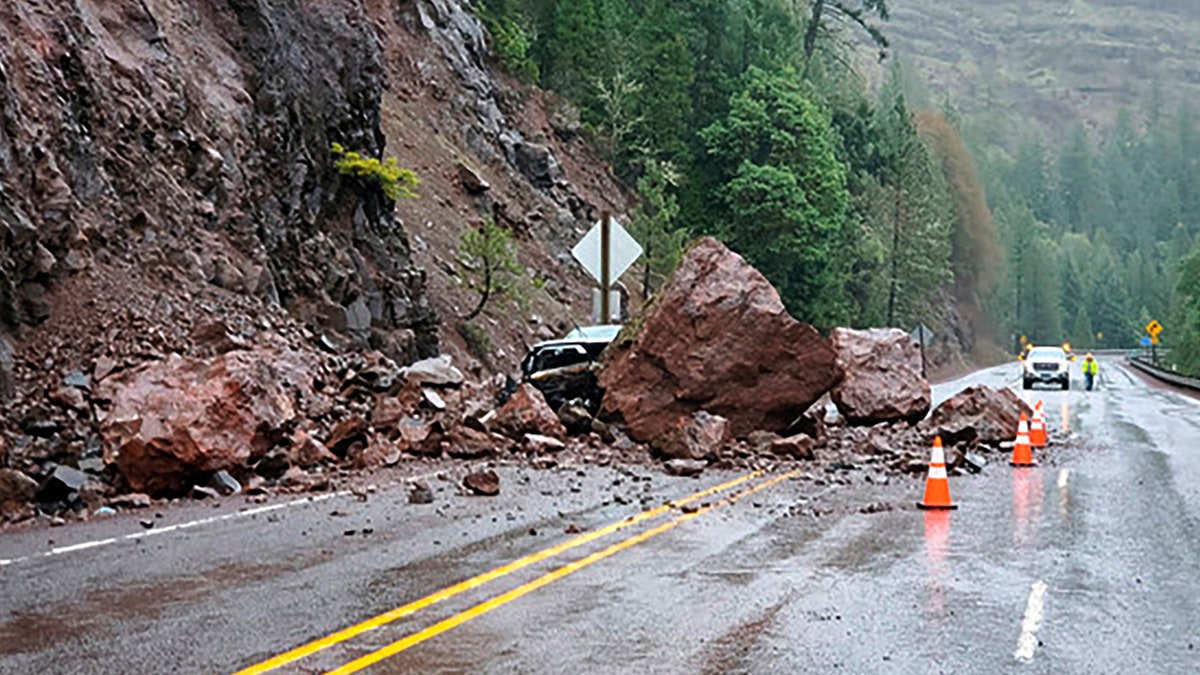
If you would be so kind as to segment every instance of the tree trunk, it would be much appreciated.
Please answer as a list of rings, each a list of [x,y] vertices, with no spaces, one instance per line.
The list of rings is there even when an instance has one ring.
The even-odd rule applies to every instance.
[[[492,287],[492,278],[491,261],[485,257],[483,261],[484,267],[484,273],[483,286],[479,300],[475,308],[464,318],[464,322],[469,322],[478,316],[482,311],[490,298]]]
[[[902,190],[895,187],[895,208],[893,224],[892,258],[891,263],[890,282],[887,317],[887,326],[895,326],[895,310],[898,282],[899,251],[902,213]]]
[[[810,62],[815,51],[815,47],[822,18],[825,0],[815,0],[812,6],[809,22],[805,29],[803,44],[806,66]]]

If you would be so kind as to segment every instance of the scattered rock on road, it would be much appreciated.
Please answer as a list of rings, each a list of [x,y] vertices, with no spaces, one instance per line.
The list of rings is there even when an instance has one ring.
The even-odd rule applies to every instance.
[[[431,504],[434,500],[434,495],[432,490],[429,485],[423,482],[415,482],[410,487],[408,495],[408,502],[412,504]]]
[[[928,414],[931,403],[931,387],[921,371],[921,357],[919,345],[904,331],[897,329],[879,329],[861,330],[838,328],[832,331],[830,341],[845,375],[844,379],[830,391],[831,399],[850,424],[867,426],[883,422],[906,420],[916,424]]]
[[[522,440],[522,448],[527,454],[537,455],[550,454],[560,452],[566,448],[566,444],[562,441],[552,437],[535,434],[526,434]]]
[[[138,509],[149,508],[152,503],[151,498],[147,495],[143,493],[129,493],[112,498],[108,500],[108,505],[113,507],[131,509]]]
[[[242,485],[226,471],[222,470],[214,473],[210,480],[210,486],[222,495],[228,496],[242,491]]]
[[[791,436],[774,440],[769,443],[768,447],[771,453],[778,456],[798,460],[814,460],[814,450],[817,441],[803,433]]]
[[[603,414],[622,422],[631,438],[646,443],[670,431],[678,420],[702,409],[729,420],[731,436],[740,438],[757,429],[782,432],[843,377],[833,350],[814,328],[791,318],[770,282],[742,258],[709,236],[693,244],[632,339],[609,347],[613,352],[600,374]]]
[[[499,494],[500,490],[500,479],[497,473],[491,470],[472,473],[466,475],[461,483],[475,495],[484,496],[495,496]]]
[[[673,459],[668,461],[664,464],[664,468],[669,475],[684,477],[688,477],[698,475],[704,471],[707,467],[707,463],[701,460],[685,459]]]

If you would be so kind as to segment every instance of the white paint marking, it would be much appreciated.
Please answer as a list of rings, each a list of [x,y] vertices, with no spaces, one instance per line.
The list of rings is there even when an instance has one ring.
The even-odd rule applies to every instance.
[[[1021,627],[1021,633],[1014,656],[1017,660],[1026,661],[1031,661],[1038,644],[1036,633],[1040,627],[1043,615],[1043,601],[1047,586],[1044,582],[1038,581],[1032,584],[1031,590]]]
[[[332,498],[350,495],[352,491],[345,490],[334,493],[307,497],[289,502],[263,506],[227,514],[192,521],[157,529],[133,533],[128,535],[54,548],[40,554],[35,554],[13,559],[0,559],[0,567],[16,564],[39,557],[48,557],[110,545],[122,541],[130,541],[200,526],[242,518],[300,505],[318,503]],[[437,475],[438,471],[428,473],[403,479],[400,483],[425,480]]]
[[[1057,483],[1057,487],[1061,490],[1066,489],[1068,485],[1069,471],[1068,469],[1061,469],[1058,475]]]

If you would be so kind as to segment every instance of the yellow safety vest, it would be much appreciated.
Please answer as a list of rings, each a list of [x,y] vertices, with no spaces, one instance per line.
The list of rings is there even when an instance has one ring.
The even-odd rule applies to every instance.
[[[1098,370],[1098,365],[1097,361],[1093,360],[1085,360],[1082,365],[1083,371],[1086,374],[1095,375]]]

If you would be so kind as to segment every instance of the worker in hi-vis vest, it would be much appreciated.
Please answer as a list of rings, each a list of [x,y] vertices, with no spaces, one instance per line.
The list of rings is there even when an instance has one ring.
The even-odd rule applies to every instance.
[[[1098,364],[1092,354],[1088,353],[1083,361],[1082,368],[1085,378],[1085,384],[1086,390],[1091,391],[1094,385],[1096,376],[1098,372]]]

